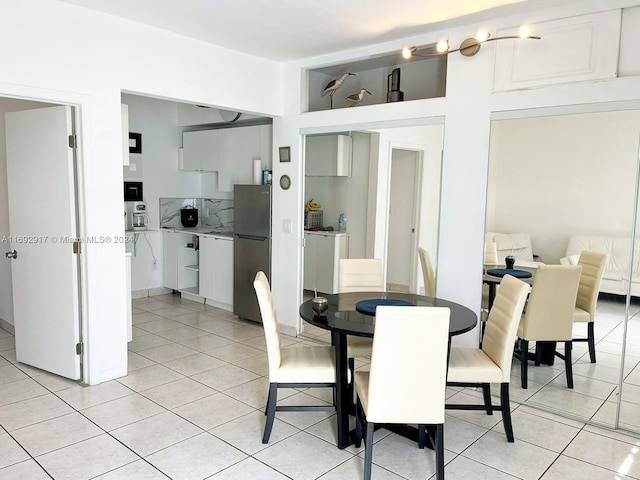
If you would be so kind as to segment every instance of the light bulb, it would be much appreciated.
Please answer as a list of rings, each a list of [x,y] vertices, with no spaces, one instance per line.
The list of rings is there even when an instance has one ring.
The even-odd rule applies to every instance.
[[[529,26],[525,25],[522,25],[519,31],[519,36],[522,38],[527,38],[531,36],[531,29]]]
[[[402,54],[403,58],[408,59],[412,57],[414,50],[415,52],[415,47],[411,47],[411,48],[406,47],[402,49]]]
[[[479,30],[476,36],[476,39],[480,42],[484,42],[490,38],[490,34],[488,31],[484,30]]]
[[[446,53],[449,49],[449,44],[448,40],[439,40],[436,45],[436,48],[437,52],[442,53]]]

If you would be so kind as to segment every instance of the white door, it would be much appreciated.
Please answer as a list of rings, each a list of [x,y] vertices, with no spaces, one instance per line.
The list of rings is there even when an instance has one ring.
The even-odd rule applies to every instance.
[[[15,257],[4,261],[11,261],[16,355],[17,361],[72,379],[80,379],[80,355],[76,353],[76,346],[80,341],[78,267],[78,255],[74,254],[73,240],[77,235],[76,215],[74,149],[69,147],[69,137],[73,132],[73,115],[71,107],[58,106],[47,108],[6,113],[6,138],[10,237],[4,245],[9,252],[15,252]]]
[[[416,263],[417,250],[415,246],[416,222],[416,180],[418,176],[418,152],[393,148],[392,153],[389,206],[389,220],[387,258],[387,289],[407,292],[411,291],[414,283],[413,274]]]

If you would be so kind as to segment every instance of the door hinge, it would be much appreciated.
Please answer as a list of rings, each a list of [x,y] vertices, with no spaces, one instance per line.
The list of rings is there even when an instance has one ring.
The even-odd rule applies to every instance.
[[[80,242],[78,241],[74,241],[73,244],[73,253],[76,254],[80,254],[80,250],[81,250],[80,246]]]
[[[74,134],[68,136],[69,143],[69,147],[74,149],[77,148],[77,139],[76,135],[72,135]]]
[[[76,346],[76,354],[78,355],[82,355],[83,353],[83,343],[77,343]]]

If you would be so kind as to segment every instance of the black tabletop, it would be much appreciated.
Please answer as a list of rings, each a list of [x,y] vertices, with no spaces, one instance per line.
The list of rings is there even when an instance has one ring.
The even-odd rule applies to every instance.
[[[405,293],[385,292],[358,292],[326,295],[328,302],[328,310],[321,316],[317,316],[311,307],[311,300],[305,301],[300,307],[300,315],[306,321],[320,328],[336,332],[359,336],[372,337],[374,333],[374,316],[357,311],[355,306],[359,301],[375,299],[394,299],[407,301],[417,306],[449,307],[451,311],[450,324],[450,335],[462,334],[473,329],[477,322],[477,315],[468,308],[453,302],[437,298]]]

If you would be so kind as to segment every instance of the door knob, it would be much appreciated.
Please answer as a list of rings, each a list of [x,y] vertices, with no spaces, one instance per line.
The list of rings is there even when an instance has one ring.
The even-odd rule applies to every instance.
[[[7,252],[5,254],[6,258],[12,259],[16,259],[18,256],[18,254],[16,250],[14,249],[13,251]]]

